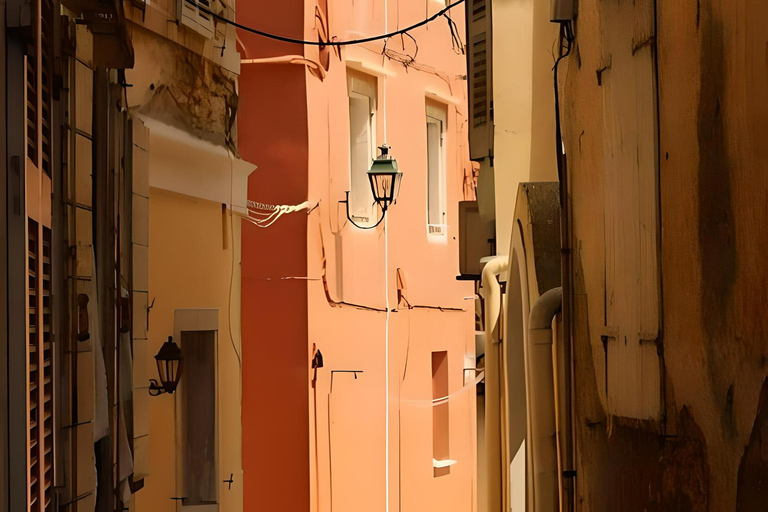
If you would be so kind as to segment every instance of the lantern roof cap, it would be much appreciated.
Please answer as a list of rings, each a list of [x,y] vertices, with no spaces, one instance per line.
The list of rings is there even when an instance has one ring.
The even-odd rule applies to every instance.
[[[169,336],[167,341],[163,344],[155,357],[156,360],[163,361],[168,361],[181,360],[181,351],[174,341],[172,336]]]
[[[368,172],[368,174],[396,174],[400,172],[398,168],[397,160],[392,157],[389,153],[390,146],[385,144],[379,147],[381,154],[373,160],[371,167]]]

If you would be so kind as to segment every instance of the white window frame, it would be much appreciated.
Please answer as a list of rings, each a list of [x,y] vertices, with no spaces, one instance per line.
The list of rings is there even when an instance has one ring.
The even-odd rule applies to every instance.
[[[425,141],[426,165],[425,179],[426,183],[426,205],[425,212],[428,237],[444,239],[448,231],[447,218],[447,202],[446,191],[447,169],[447,106],[439,103],[427,100],[426,105]],[[429,125],[437,125],[440,130],[440,136],[438,156],[438,180],[437,189],[440,218],[440,222],[435,222],[430,217],[431,182],[429,157],[430,151],[430,140],[428,130]]]
[[[355,169],[353,168],[351,138],[351,108],[347,116],[350,124],[349,170],[348,178],[349,188],[349,208],[350,216],[360,225],[373,225],[376,221],[376,213],[367,175],[367,171],[376,155],[377,141],[376,133],[378,93],[377,78],[347,67],[347,75],[348,95],[349,99],[367,99],[369,106],[368,133],[368,161],[364,168],[356,170],[361,174],[355,179]]]

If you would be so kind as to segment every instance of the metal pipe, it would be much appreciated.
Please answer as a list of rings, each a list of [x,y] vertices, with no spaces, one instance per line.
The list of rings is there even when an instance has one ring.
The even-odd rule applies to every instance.
[[[570,23],[562,22],[560,33],[560,53],[553,70],[555,105],[556,141],[557,166],[559,179],[560,205],[561,282],[563,299],[562,306],[562,350],[565,357],[563,364],[564,396],[564,456],[562,461],[564,472],[571,475],[568,480],[563,482],[566,496],[565,512],[573,512],[575,508],[575,483],[572,478],[575,470],[575,451],[573,414],[574,408],[573,389],[575,385],[573,350],[571,336],[571,251],[569,216],[569,193],[567,159],[562,135],[560,113],[560,97],[558,71],[561,61],[570,55],[574,39],[573,29]]]
[[[527,509],[536,512],[555,512],[559,510],[559,492],[557,430],[555,407],[555,398],[552,321],[562,307],[562,287],[552,289],[541,295],[531,309],[529,318],[526,355],[529,371],[527,378],[530,401],[529,407],[530,421],[530,429],[527,445],[531,471],[529,477],[532,481],[533,494],[530,498],[532,502]]]
[[[501,441],[501,367],[502,363],[500,337],[498,330],[501,307],[501,288],[497,277],[509,268],[508,256],[497,256],[485,264],[482,273],[482,284],[481,295],[485,301],[485,313],[484,322],[485,344],[485,429],[488,512],[502,512],[504,481],[502,467],[503,455]]]
[[[326,71],[320,63],[300,55],[282,55],[282,56],[254,59],[241,59],[241,64],[293,64],[304,65],[310,68],[322,81],[326,76]]]

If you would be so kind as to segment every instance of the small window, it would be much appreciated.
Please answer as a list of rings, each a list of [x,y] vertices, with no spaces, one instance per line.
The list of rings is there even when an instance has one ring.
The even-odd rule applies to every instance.
[[[427,158],[427,215],[428,233],[435,235],[444,235],[446,230],[446,201],[445,194],[446,168],[445,145],[446,121],[447,116],[445,108],[432,103],[427,103],[426,112]]]
[[[449,405],[446,397],[449,393],[448,372],[448,351],[440,351],[432,353],[432,389],[433,405],[432,409],[433,415],[433,477],[449,475],[452,462],[449,457]]]
[[[375,121],[377,90],[376,78],[348,69],[349,120],[350,126],[350,181],[349,208],[350,214],[356,222],[367,223],[375,221],[373,206],[373,198],[367,173],[375,156],[376,145],[375,128]]]

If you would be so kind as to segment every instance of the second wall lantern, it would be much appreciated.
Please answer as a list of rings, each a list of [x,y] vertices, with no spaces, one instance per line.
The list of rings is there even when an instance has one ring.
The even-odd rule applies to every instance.
[[[183,358],[179,346],[175,344],[172,336],[169,336],[167,341],[163,344],[155,357],[159,378],[159,383],[154,378],[150,380],[149,394],[153,396],[157,396],[164,393],[168,393],[172,394],[176,389],[182,373],[183,367]]]

